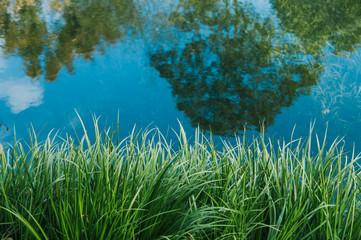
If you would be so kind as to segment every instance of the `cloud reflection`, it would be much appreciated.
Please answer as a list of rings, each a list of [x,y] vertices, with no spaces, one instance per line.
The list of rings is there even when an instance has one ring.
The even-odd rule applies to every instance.
[[[38,82],[34,82],[29,78],[25,78],[21,79],[17,79],[5,80],[0,79],[0,100],[6,101],[6,105],[10,108],[10,110],[13,114],[17,114],[25,110],[30,107],[39,106],[43,101],[43,96],[44,90]]]

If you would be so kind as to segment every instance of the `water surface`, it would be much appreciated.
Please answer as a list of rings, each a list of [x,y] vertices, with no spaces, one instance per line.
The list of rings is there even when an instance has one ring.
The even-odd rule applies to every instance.
[[[119,115],[121,136],[128,136],[135,123],[139,129],[155,125],[165,132],[172,128],[178,128],[178,120],[190,133],[196,126],[220,136],[231,137],[236,133],[243,134],[245,130],[258,132],[262,123],[271,137],[283,137],[288,139],[296,124],[295,136],[307,136],[310,124],[315,121],[315,131],[322,136],[327,126],[330,141],[338,136],[345,136],[348,149],[352,149],[353,143],[360,146],[361,82],[359,74],[361,63],[360,47],[361,37],[361,2],[354,0],[323,1],[319,0],[261,0],[253,1],[205,0],[155,1],[137,0],[57,1],[19,0],[15,1],[1,1],[0,6],[0,139],[1,143],[12,142],[12,131],[15,127],[18,137],[25,137],[30,126],[45,133],[54,128],[62,134],[81,128],[75,109],[80,114],[88,127],[92,125],[92,115],[101,116],[101,124],[114,124]]]

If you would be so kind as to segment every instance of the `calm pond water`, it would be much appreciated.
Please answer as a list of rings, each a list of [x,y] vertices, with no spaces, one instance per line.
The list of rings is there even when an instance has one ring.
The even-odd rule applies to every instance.
[[[171,128],[178,129],[178,120],[189,133],[198,125],[205,130],[211,129],[215,135],[230,137],[235,133],[242,134],[245,126],[252,132],[257,132],[262,121],[271,137],[283,137],[287,140],[296,124],[295,136],[307,136],[311,122],[315,122],[315,131],[323,136],[327,125],[330,142],[338,136],[344,136],[349,150],[355,142],[357,150],[361,152],[361,79],[359,74],[361,63],[361,2],[357,0],[197,0],[63,0],[42,1],[38,0],[2,0],[0,6],[0,141],[4,144],[12,141],[14,126],[19,138],[25,137],[30,126],[46,135],[52,129],[59,129],[60,134],[82,129],[75,110],[80,114],[88,127],[92,126],[92,115],[101,116],[101,125],[115,123],[119,113],[121,134],[125,137],[131,132],[135,123],[138,128],[157,125],[164,133]]]

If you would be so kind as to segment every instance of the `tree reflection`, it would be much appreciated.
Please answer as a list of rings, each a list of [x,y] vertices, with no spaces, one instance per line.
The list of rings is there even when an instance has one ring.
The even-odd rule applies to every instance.
[[[10,1],[3,1],[1,13],[1,23],[0,34],[5,40],[4,47],[4,54],[15,53],[23,57],[27,75],[34,78],[41,74],[40,56],[41,56],[44,50],[45,41],[44,38],[47,32],[46,25],[39,16],[41,15],[41,11],[39,2],[31,1],[27,1],[19,1],[12,7],[13,11],[14,17],[10,16],[13,15],[7,11],[10,7]],[[11,20],[16,17],[16,21]]]
[[[0,35],[5,41],[3,48],[5,54],[14,54],[23,57],[27,75],[33,78],[35,78],[45,72],[46,79],[50,81],[56,80],[59,71],[64,67],[68,68],[69,73],[73,73],[73,61],[76,56],[81,56],[88,60],[92,58],[95,50],[104,50],[105,46],[109,44],[115,43],[137,25],[138,19],[138,12],[132,0],[93,0],[89,1],[79,0],[55,1],[49,2],[53,9],[51,14],[58,14],[63,17],[54,23],[50,21],[45,21],[44,4],[41,0],[19,0],[14,4],[9,0],[1,2],[0,19]],[[44,64],[41,63],[42,58],[45,58]]]
[[[308,52],[317,52],[330,43],[334,53],[338,54],[345,51],[349,52],[353,52],[360,46],[361,40],[361,23],[360,19],[361,13],[361,5],[359,0],[305,0],[301,1],[297,0],[271,0],[277,13],[277,15],[281,21],[281,27],[287,31],[293,33],[302,40],[305,47]]]
[[[171,85],[173,94],[176,98],[178,109],[185,112],[191,120],[192,125],[207,129],[211,128],[214,134],[227,135],[243,130],[243,125],[254,126],[259,130],[260,122],[264,122],[265,127],[272,125],[276,116],[283,107],[289,107],[298,96],[310,94],[310,86],[316,85],[323,68],[317,55],[301,59],[301,47],[287,41],[277,29],[271,19],[261,18],[253,10],[251,6],[235,2],[232,4],[228,1],[200,1],[184,1],[180,7],[181,11],[171,14],[175,26],[193,33],[191,37],[185,45],[176,46],[171,50],[159,48],[151,57],[151,63],[159,72],[161,77],[166,78]]]
[[[175,11],[169,13],[169,36],[174,36],[173,32],[178,32],[182,39],[170,45],[152,46],[150,62],[170,84],[177,103],[178,109],[185,112],[194,126],[199,124],[203,129],[211,128],[215,134],[227,135],[242,130],[244,125],[259,127],[262,121],[266,127],[273,124],[275,118],[282,108],[291,106],[297,97],[310,94],[310,87],[316,84],[323,69],[320,53],[329,30],[307,36],[308,26],[302,28],[300,14],[301,4],[297,2],[281,5],[282,0],[272,0],[281,20],[283,28],[291,31],[305,41],[305,47],[288,38],[286,33],[280,30],[274,19],[259,16],[250,5],[240,1],[220,0],[180,0]],[[142,20],[136,4],[131,0],[78,0],[50,1],[53,17],[46,19],[49,13],[44,13],[44,3],[40,0],[18,0],[14,3],[9,0],[2,0],[0,4],[0,35],[4,40],[4,53],[23,56],[27,74],[33,78],[43,74],[48,81],[55,81],[60,70],[65,67],[71,75],[74,71],[73,63],[76,56],[80,56],[88,60],[92,58],[96,50],[103,51],[108,44],[114,43],[129,33],[141,27]],[[345,49],[354,47],[357,39],[350,38],[350,45],[336,45],[336,48]],[[292,20],[299,16],[294,22],[287,20],[286,11],[294,15]],[[308,23],[314,26],[307,13],[303,13]],[[286,9],[295,5],[295,9]]]

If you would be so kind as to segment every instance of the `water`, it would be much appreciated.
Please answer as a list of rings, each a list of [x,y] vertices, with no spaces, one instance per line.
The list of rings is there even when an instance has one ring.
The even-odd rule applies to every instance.
[[[327,126],[329,142],[339,136],[345,138],[347,148],[351,151],[355,143],[357,151],[361,151],[360,117],[361,113],[361,80],[359,74],[361,63],[360,47],[361,37],[361,2],[354,0],[321,1],[273,0],[242,1],[218,0],[148,1],[144,0],[52,1],[29,0],[1,1],[0,11],[0,143],[11,143],[14,127],[19,138],[25,138],[30,126],[45,135],[53,128],[63,134],[82,130],[76,111],[81,116],[87,127],[91,128],[93,116],[101,116],[101,125],[114,124],[119,115],[121,136],[126,137],[136,124],[138,129],[156,125],[166,134],[173,128],[178,129],[178,120],[189,133],[198,126],[219,136],[232,137],[234,133],[242,134],[245,127],[250,133],[259,131],[261,122],[265,124],[268,133],[271,137],[288,139],[295,126],[295,137],[307,136],[311,122],[317,134],[323,135]]]

